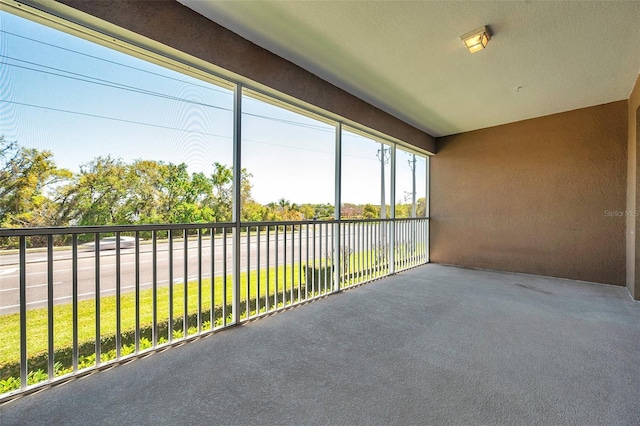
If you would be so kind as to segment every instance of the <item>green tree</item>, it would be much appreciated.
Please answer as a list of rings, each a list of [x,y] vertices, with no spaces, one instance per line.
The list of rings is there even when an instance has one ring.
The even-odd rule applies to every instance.
[[[362,214],[363,218],[368,219],[372,219],[381,217],[380,216],[380,210],[379,208],[368,203],[363,208],[363,212]]]
[[[59,189],[58,194],[61,216],[66,220],[78,225],[103,225],[132,223],[134,219],[134,212],[128,208],[128,199],[129,189],[134,186],[132,180],[136,177],[129,173],[129,169],[121,160],[108,157],[98,157],[86,164],[82,165],[79,174],[73,182]]]
[[[21,147],[15,142],[9,142],[5,140],[4,136],[0,136],[0,223],[2,227],[19,227],[52,226],[61,224],[56,214],[56,206],[48,197],[48,190],[52,187],[71,177],[71,172],[65,169],[58,169],[53,159],[53,154],[49,151],[42,151]]]

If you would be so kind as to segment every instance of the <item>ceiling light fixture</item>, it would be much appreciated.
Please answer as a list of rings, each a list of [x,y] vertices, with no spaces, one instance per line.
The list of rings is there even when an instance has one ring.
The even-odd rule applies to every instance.
[[[474,53],[483,49],[487,46],[488,42],[490,39],[490,34],[488,28],[485,26],[483,26],[460,37],[465,45],[468,49],[470,53]]]

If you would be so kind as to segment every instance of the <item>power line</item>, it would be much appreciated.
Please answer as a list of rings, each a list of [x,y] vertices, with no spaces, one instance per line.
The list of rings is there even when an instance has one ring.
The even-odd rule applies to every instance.
[[[58,77],[132,92],[176,101],[228,111],[233,109],[213,105],[143,89],[132,86],[62,69],[4,55],[0,55],[0,57],[55,71],[61,72],[70,75],[59,74],[54,72],[3,62],[1,64],[34,72],[42,73]],[[227,94],[231,92],[216,89],[182,80],[158,73],[131,66],[67,48],[0,29],[0,33],[9,35],[47,46],[123,67],[190,85]],[[244,115],[252,116],[286,124],[332,133],[335,131],[322,126],[251,113],[243,112]],[[182,130],[165,126],[160,126],[128,120],[124,120],[74,111],[64,110],[57,110],[62,112],[133,123],[177,130]],[[57,109],[28,104],[21,105],[55,110]]]
[[[161,125],[130,120],[113,117],[103,116],[95,114],[86,113],[75,111],[56,108],[37,105],[2,99],[0,99],[0,102],[35,108],[65,113],[78,115],[102,119],[146,126],[178,131],[182,132],[199,134],[207,136],[211,136],[232,139],[232,137],[230,136],[201,132],[194,130],[190,130]]]
[[[56,108],[6,100],[0,100],[0,102],[47,110],[96,118],[127,123],[159,128],[203,135],[223,138],[228,139],[232,139],[231,136],[222,135],[196,131],[149,123],[106,116]],[[331,154],[331,152],[300,147],[288,146],[280,144],[271,143],[249,139],[243,139],[243,141],[268,145],[279,146],[294,149],[300,149],[308,151],[312,151],[322,153]]]
[[[202,106],[228,111],[232,111],[232,108],[226,108],[205,103],[186,99],[160,93],[137,88],[119,83],[71,72],[54,68],[17,59],[19,61],[30,63],[30,64],[56,70],[62,72],[68,73],[73,75],[65,75],[47,71],[4,62],[0,62],[0,64],[22,69],[29,71],[42,73],[62,78],[65,78],[73,80],[117,89],[166,99]],[[74,77],[74,75],[80,76],[85,78]],[[11,60],[17,60],[12,58],[7,58]]]
[[[286,148],[293,149],[308,151],[334,155],[334,152],[326,151],[323,150],[306,148],[298,146],[292,146],[280,144],[261,141],[251,139],[247,139],[243,138],[241,142],[247,142],[260,144],[273,146],[277,146]]]
[[[161,98],[181,102],[232,112],[232,109],[186,99],[138,88],[120,83],[114,82],[69,71],[32,62],[14,58],[4,55],[0,55],[1,57],[61,72],[66,73],[71,75],[58,74],[50,71],[42,70],[4,62],[0,62],[0,64],[22,69],[29,71],[42,73],[58,77],[117,89]],[[332,133],[333,131],[321,126],[257,114],[244,112],[243,115],[252,116],[286,124]]]
[[[274,117],[270,117],[252,113],[243,112],[243,116],[244,115],[262,118],[269,119],[273,121],[280,122],[286,124],[290,124],[312,129],[323,131],[331,133],[335,133],[335,130],[328,129],[322,126],[305,123],[298,122],[290,120],[282,119]]]
[[[131,69],[168,79],[214,91],[215,91],[229,95],[232,92],[219,89],[212,85],[213,87],[201,85],[191,82],[186,81],[173,77],[168,76],[164,74],[157,73],[121,63],[119,62],[110,60],[86,53],[78,51],[42,41],[4,30],[0,30],[0,32],[9,35],[58,49],[104,62]],[[114,49],[108,49],[112,51]]]

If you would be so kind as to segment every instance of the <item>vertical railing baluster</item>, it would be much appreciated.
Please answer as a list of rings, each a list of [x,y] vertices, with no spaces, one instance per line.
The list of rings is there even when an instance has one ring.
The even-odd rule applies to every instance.
[[[407,269],[410,265],[410,249],[409,251],[410,245],[410,222],[406,220],[404,222],[404,249],[405,253],[404,260],[404,266],[403,264],[404,269]]]
[[[329,224],[325,224],[325,257],[327,260],[331,249],[334,253],[334,260],[331,265],[332,269],[330,271],[325,270],[325,290],[325,294],[327,291],[332,292],[340,289],[340,278],[341,274],[340,269],[340,262],[341,258],[339,241],[340,239],[340,222],[336,224],[331,224],[332,236],[331,234],[333,244],[330,249],[329,243],[329,231],[330,227]],[[329,280],[326,276],[327,272],[329,272]],[[338,235],[334,235],[337,229]],[[338,244],[334,243],[338,240]]]
[[[403,269],[407,269],[409,265],[409,249],[408,251],[409,243],[409,222],[405,220],[403,224],[404,238],[403,237],[404,245],[403,243],[404,254]]]
[[[295,225],[291,225],[291,277],[290,298],[290,302],[293,303],[294,301],[295,273]]]
[[[378,277],[384,276],[385,267],[384,267],[386,255],[386,244],[384,241],[385,230],[384,228],[385,224],[382,220],[378,219],[377,241],[379,245],[378,258],[379,265],[378,270]]]
[[[321,292],[316,283],[319,283],[319,278],[316,277],[316,241],[317,225],[315,221],[313,224],[313,239],[312,246],[313,244],[312,253],[312,265],[313,267],[311,276],[312,278],[312,292],[315,297],[317,290],[319,296]]]
[[[116,359],[119,360],[121,356],[121,284],[121,243],[120,239],[121,233],[116,231],[116,235],[115,272],[115,293],[116,301],[115,299],[116,327],[116,334],[115,338],[116,350]]]
[[[353,234],[353,243],[354,247],[353,252],[353,261],[354,265],[353,266],[355,270],[355,276],[353,282],[355,284],[359,283],[360,275],[360,265],[359,252],[360,235],[359,230],[360,228],[358,222],[352,222]],[[356,253],[358,254],[358,258],[356,258]]]
[[[223,251],[223,283],[222,288],[223,296],[222,294],[223,299],[222,308],[223,326],[227,326],[227,263],[227,229],[225,226],[223,229],[223,243],[222,247]]]
[[[378,276],[381,277],[385,275],[385,264],[387,256],[386,253],[388,247],[385,240],[385,235],[387,235],[385,228],[386,224],[383,220],[379,220],[378,225],[378,240],[380,244],[379,257],[379,261],[380,265],[378,271]]]
[[[344,261],[344,257],[341,252],[344,248],[344,246],[347,236],[347,222],[340,222],[338,228],[340,230],[337,234],[339,243],[336,248],[334,245],[335,251],[335,271],[333,271],[337,273],[337,278],[338,282],[336,284],[339,290],[343,290],[344,286],[343,268],[340,262]]]
[[[408,220],[407,220],[405,225],[406,239],[407,242],[405,246],[406,246],[407,259],[406,262],[406,268],[413,266],[412,251],[412,228],[411,230],[412,221]]]
[[[370,247],[370,222],[364,222],[364,229],[365,233],[364,237],[365,239],[364,246],[365,254],[364,258],[365,268],[365,281],[371,281],[370,270],[370,256],[371,252]]]
[[[72,365],[74,374],[78,371],[78,360],[79,356],[78,345],[78,270],[78,235],[73,233],[72,240],[72,347]]]
[[[336,278],[334,271],[339,271],[340,267],[340,262],[341,256],[339,248],[333,244],[329,245],[330,232],[329,234],[330,229],[332,233],[331,235],[332,243],[336,240],[334,240],[333,232],[340,227],[333,224],[325,224],[324,241],[325,259],[328,259],[332,249],[333,251],[334,249],[335,265],[331,265],[332,269],[329,269],[329,264],[325,270],[325,293],[332,292],[336,289],[333,284]],[[336,285],[339,289],[340,282],[338,281]]]
[[[428,261],[428,237],[427,239],[428,233],[428,221],[427,219],[423,219],[421,220],[422,226],[422,230],[421,234],[423,251],[422,262],[423,263],[427,263]]]
[[[421,257],[421,237],[420,230],[421,222],[418,220],[414,220],[413,227],[412,231],[414,236],[414,250],[413,248],[414,256],[414,266],[420,263]]]
[[[406,242],[407,258],[407,263],[406,267],[408,268],[413,266],[413,241],[414,243],[413,234],[413,230],[412,228],[413,224],[413,220],[407,220],[406,225],[406,231],[407,237],[406,235],[407,244]]]
[[[363,283],[367,281],[368,268],[367,267],[367,258],[368,254],[367,245],[367,229],[368,223],[363,221],[360,225],[362,231],[361,242],[362,272],[362,278],[361,282]]]
[[[256,226],[256,248],[257,252],[256,269],[256,314],[260,315],[260,309],[261,309],[260,305],[261,283],[261,258],[260,254],[261,250],[261,230],[259,226]]]
[[[417,226],[416,234],[417,232],[417,237],[419,240],[419,246],[420,248],[418,261],[421,265],[424,261],[424,242],[423,235],[424,231],[423,229],[424,225],[424,222],[421,218],[417,223],[416,228]]]
[[[95,256],[94,262],[95,266],[95,365],[98,366],[101,364],[100,359],[101,352],[100,323],[101,306],[100,299],[100,234],[96,232],[94,236],[95,246],[94,248]]]
[[[396,243],[396,249],[395,251],[396,255],[395,264],[394,262],[395,268],[395,272],[400,272],[402,269],[402,258],[403,260],[402,251],[402,220],[398,220],[395,224],[396,233],[395,237]]]
[[[349,246],[350,250],[349,261],[349,268],[348,273],[350,285],[353,285],[357,280],[357,264],[355,260],[356,242],[356,223],[352,221],[349,225],[350,229],[349,233],[350,237]],[[355,271],[355,275],[352,269],[352,267]],[[353,260],[353,265],[351,264]]]
[[[298,287],[298,302],[302,301],[301,300],[301,296],[302,274],[302,223],[298,228]]]
[[[319,264],[319,269],[320,275],[319,273],[318,282],[323,281],[323,286],[321,285],[318,287],[324,287],[324,293],[326,293],[326,270],[329,266],[328,264],[329,260],[325,252],[324,256],[322,251],[323,241],[322,237],[323,233],[323,224],[320,224],[319,231],[319,257],[320,255]],[[319,294],[321,291],[319,289]],[[324,269],[324,273],[322,272]],[[324,262],[324,267],[323,265]]]
[[[403,262],[404,258],[403,249],[403,242],[404,232],[403,221],[399,220],[397,223],[398,232],[396,236],[397,251],[396,272],[401,272],[403,269]]]
[[[364,252],[364,222],[357,223],[358,231],[358,243],[359,247],[358,248],[359,278],[359,283],[364,282]]]
[[[388,221],[389,238],[388,236],[389,252],[389,262],[388,260],[389,269],[387,274],[390,275],[395,273],[396,242],[396,222],[395,218]]]
[[[246,300],[245,305],[245,319],[250,319],[250,245],[251,247],[250,240],[251,233],[249,225],[246,228],[246,269],[245,292],[245,296]]]
[[[350,284],[351,262],[351,251],[353,235],[353,224],[354,223],[350,222],[345,223],[347,229],[346,230],[347,237],[345,242],[344,263],[343,273],[345,276],[344,280],[345,282],[345,287],[349,287],[351,283]]]
[[[349,225],[348,222],[343,222],[341,227],[342,231],[341,236],[341,244],[339,249],[336,253],[336,258],[340,260],[336,265],[336,269],[339,270],[339,286],[341,290],[346,287],[344,270],[345,270],[343,263],[346,262],[345,255],[347,246]]]
[[[381,259],[380,258],[381,252],[379,226],[380,228],[380,223],[377,219],[373,224],[373,244],[375,245],[375,249],[373,252],[374,257],[373,260],[374,264],[373,265],[373,274],[376,279],[380,274],[380,263]]]
[[[398,254],[397,269],[398,273],[404,269],[404,258],[405,258],[403,249],[404,245],[404,223],[401,219],[398,223],[399,234],[396,238],[397,242],[397,250]]]
[[[373,280],[377,277],[378,255],[378,248],[377,223],[377,219],[371,222],[370,238],[371,254],[371,259],[370,263],[371,267],[371,276]]]
[[[266,312],[270,312],[270,259],[271,261],[270,252],[270,247],[271,243],[270,236],[270,226],[266,226],[266,257],[267,261],[266,266],[266,287],[265,291],[266,295],[265,300],[265,306]]]
[[[428,263],[429,261],[429,220],[427,219],[423,219],[423,244],[424,250],[423,248],[424,253],[423,258],[423,263]]]
[[[349,238],[347,241],[347,247],[348,251],[346,255],[345,254],[346,260],[345,258],[346,279],[348,286],[351,286],[352,280],[351,262],[353,251],[352,247],[356,248],[355,247],[355,227],[353,222],[349,222],[348,225],[349,229],[348,234],[349,232]]]
[[[404,260],[404,269],[407,269],[410,265],[410,249],[409,251],[410,245],[410,222],[406,220],[404,222],[404,249],[405,253]]]
[[[283,230],[283,307],[287,305],[286,301],[287,287],[287,225],[284,225]]]
[[[357,273],[355,279],[352,271],[352,267],[357,270],[357,264],[354,259],[355,255],[356,245],[356,233],[355,222],[352,222],[349,224],[350,228],[349,234],[350,236],[349,246],[348,265],[347,274],[350,285],[352,285],[357,279]],[[353,265],[351,264],[353,259]]]
[[[404,236],[403,240],[404,242],[404,260],[403,269],[407,269],[408,268],[410,264],[409,251],[408,249],[410,245],[409,244],[409,236],[410,234],[409,223],[406,219],[403,224]]]
[[[210,327],[212,331],[215,326],[215,228],[211,227],[210,230],[210,256],[211,260],[210,285]]]
[[[412,241],[411,248],[411,261],[412,267],[416,266],[418,257],[417,232],[416,234],[417,221],[414,219],[412,219],[411,224],[411,237]]]
[[[420,219],[418,229],[418,233],[420,241],[420,248],[421,246],[420,254],[420,258],[419,260],[420,264],[426,263],[425,262],[425,241],[424,237],[425,231],[424,233],[425,221],[422,219]]]
[[[54,378],[54,308],[54,298],[53,253],[53,235],[47,235],[47,286],[48,330],[48,377],[50,381]]]
[[[308,284],[309,268],[309,228],[310,224],[306,223],[306,251],[305,272],[305,300],[308,299],[309,295],[308,289],[309,283]]]
[[[139,231],[135,231],[135,236],[135,305],[135,354],[139,353],[140,349],[140,271],[140,236]]]
[[[360,267],[359,273],[360,277],[359,282],[362,283],[365,281],[365,223],[361,221],[358,225],[359,233],[359,244],[358,255]]]
[[[279,273],[279,227],[277,224],[275,227],[276,234],[275,235],[275,279],[274,302],[274,309],[278,309],[278,294],[280,286]]]
[[[374,221],[368,223],[368,251],[369,255],[368,259],[369,271],[369,279],[372,280],[375,278],[373,269],[374,267],[373,257],[374,253],[373,249],[374,243]]]
[[[198,334],[202,333],[202,229],[198,227],[197,231],[198,257],[198,290],[197,301],[198,305],[197,318],[197,324]]]
[[[186,338],[188,335],[188,229],[184,227],[183,232],[183,338]]]
[[[358,244],[358,274],[359,278],[358,279],[358,283],[361,284],[364,280],[364,266],[363,259],[364,261],[363,253],[364,239],[363,241],[364,234],[363,221],[356,224],[357,228]]]
[[[329,224],[327,223],[324,228],[324,258],[328,260],[329,256],[330,250],[334,250],[334,258],[331,265],[325,262],[325,271],[324,290],[325,294],[339,289],[340,284],[340,280],[335,277],[340,267],[340,244],[333,244],[333,248],[329,244]],[[339,241],[340,232],[335,232],[340,230],[340,223],[335,224],[331,224],[331,230],[332,234],[331,236],[332,242]],[[326,277],[328,273],[330,277]]]
[[[157,282],[157,231],[153,229],[152,234],[152,346],[157,347],[158,337],[157,310],[158,301],[157,296],[158,289]]]
[[[425,219],[425,236],[424,234],[425,242],[425,262],[430,262],[430,219]]]
[[[174,284],[174,280],[173,237],[173,232],[170,228],[167,232],[168,236],[168,260],[169,264],[168,277],[168,322],[168,340],[170,344],[173,340],[173,329],[174,325],[173,322]]]
[[[424,253],[425,255],[424,248],[424,221],[423,219],[419,219],[416,232],[418,237],[420,241],[420,255],[418,261],[420,265],[424,263]]]
[[[19,252],[20,274],[20,280],[19,284],[20,288],[20,371],[21,389],[24,390],[27,386],[27,376],[28,372],[27,359],[27,318],[26,283],[26,236],[19,236]]]
[[[401,225],[403,234],[403,238],[401,240],[401,244],[403,252],[401,269],[403,270],[407,269],[408,261],[408,252],[407,248],[408,246],[407,242],[408,234],[407,220],[406,219],[402,221]]]

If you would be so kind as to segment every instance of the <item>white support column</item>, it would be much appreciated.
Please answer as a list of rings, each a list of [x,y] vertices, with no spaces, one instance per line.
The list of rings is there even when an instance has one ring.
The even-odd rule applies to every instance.
[[[390,245],[390,257],[389,274],[394,274],[395,272],[396,229],[395,211],[396,199],[396,156],[397,158],[396,144],[391,145],[391,156],[390,189],[390,214],[392,221],[391,220]]]
[[[333,292],[336,292],[340,290],[341,269],[340,264],[341,259],[340,246],[341,210],[341,180],[342,178],[341,171],[342,125],[339,121],[336,126],[335,157],[335,201],[334,218],[336,221],[333,226],[333,269],[334,279]]]
[[[429,257],[430,243],[429,239],[430,235],[430,156],[426,156],[426,174],[425,172],[426,179],[425,186],[426,190],[425,199],[425,217],[427,218],[425,239],[426,243],[426,262],[429,263]]]
[[[233,147],[233,211],[232,220],[234,225],[233,232],[233,266],[232,275],[233,284],[232,295],[233,323],[237,325],[240,321],[240,271],[241,267],[240,262],[241,255],[240,234],[241,229],[240,225],[241,211],[241,152],[242,92],[242,85],[237,83],[234,96]]]

